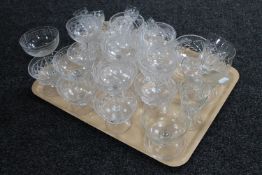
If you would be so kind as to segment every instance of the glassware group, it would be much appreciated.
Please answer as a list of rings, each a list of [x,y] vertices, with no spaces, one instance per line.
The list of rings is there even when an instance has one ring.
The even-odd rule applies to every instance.
[[[59,41],[59,31],[54,27],[48,26],[40,27],[30,30],[22,35],[19,42],[25,52],[33,57],[28,66],[28,71],[31,76],[44,86],[55,88],[59,95],[74,106],[83,107],[88,106],[104,119],[107,129],[116,134],[124,134],[132,125],[132,119],[138,108],[144,109],[139,119],[144,132],[144,142],[145,150],[158,159],[167,161],[175,159],[183,150],[185,144],[184,135],[201,127],[202,121],[201,110],[213,100],[217,88],[226,84],[230,81],[229,69],[237,52],[232,44],[216,34],[210,34],[205,37],[191,34],[176,38],[176,30],[168,24],[161,22],[157,22],[151,18],[145,21],[136,8],[129,8],[112,16],[106,23],[103,11],[89,11],[85,8],[74,12],[72,18],[67,21],[66,28],[69,35],[75,42],[56,51]]]

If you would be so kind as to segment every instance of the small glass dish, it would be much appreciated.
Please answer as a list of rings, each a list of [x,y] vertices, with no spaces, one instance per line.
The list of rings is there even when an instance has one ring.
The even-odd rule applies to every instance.
[[[54,69],[52,61],[53,59],[53,55],[55,54],[53,54],[43,57],[34,57],[30,62],[28,66],[28,71],[29,75],[39,81],[40,84],[45,85],[49,85],[52,87],[54,87],[58,78],[58,74]]]
[[[44,27],[40,27],[34,28],[26,32],[20,37],[19,42],[19,43],[25,52],[30,55],[36,57],[41,57],[46,56],[52,53],[57,47],[59,43],[59,32],[57,28],[50,26],[42,26]]]

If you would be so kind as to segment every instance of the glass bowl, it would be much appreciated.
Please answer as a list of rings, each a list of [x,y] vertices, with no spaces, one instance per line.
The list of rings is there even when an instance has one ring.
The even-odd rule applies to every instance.
[[[79,65],[71,61],[70,60],[67,54],[67,49],[68,51],[69,46],[67,46],[57,51],[57,52],[54,56],[53,61],[53,65],[55,70],[65,79],[69,80],[73,80],[78,78],[82,76],[85,71],[87,70],[85,66]]]
[[[57,47],[59,43],[59,32],[57,28],[50,26],[46,26],[42,27],[38,27],[30,30],[24,33],[21,37],[19,41],[20,44],[24,51],[28,54],[35,57],[41,57],[46,56],[52,53]]]
[[[38,80],[41,84],[45,85],[49,85],[53,87],[54,87],[58,78],[58,74],[55,70],[53,66],[52,59],[53,61],[53,54],[43,57],[34,57],[30,62],[28,66],[28,72],[30,76]]]

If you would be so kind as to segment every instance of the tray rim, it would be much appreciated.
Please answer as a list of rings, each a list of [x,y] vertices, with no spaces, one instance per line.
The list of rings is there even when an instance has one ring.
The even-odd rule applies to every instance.
[[[156,159],[147,153],[142,150],[139,149],[133,145],[131,145],[116,137],[113,133],[107,132],[91,123],[85,121],[75,113],[74,112],[56,105],[53,102],[49,101],[36,92],[38,91],[34,88],[38,85],[38,81],[37,80],[33,83],[31,88],[34,95],[54,106],[60,109],[76,118],[85,123],[108,135],[117,140],[127,145],[144,154],[156,160],[161,163],[171,167],[178,167],[183,165],[189,161],[190,157],[191,157],[201,141],[205,135],[207,131],[218,114],[227,99],[234,88],[238,81],[240,76],[238,71],[233,67],[230,67],[230,72],[232,72],[233,76],[231,84],[233,84],[232,85],[225,89],[224,94],[223,92],[224,95],[219,98],[217,102],[221,104],[221,105],[214,107],[214,112],[213,110],[211,117],[210,115],[206,121],[206,123],[199,132],[198,137],[194,143],[190,146],[189,151],[188,150],[179,162],[181,163],[172,163],[172,161],[168,162],[166,162]]]

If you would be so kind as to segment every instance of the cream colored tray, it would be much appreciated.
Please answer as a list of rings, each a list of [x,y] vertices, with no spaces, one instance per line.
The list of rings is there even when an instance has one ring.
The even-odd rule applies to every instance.
[[[32,86],[32,90],[35,95],[50,103],[68,113],[88,124],[98,129],[120,141],[151,157],[144,149],[144,142],[143,138],[144,132],[140,126],[140,122],[141,108],[138,109],[136,113],[132,119],[132,125],[130,129],[125,133],[121,135],[116,135],[107,130],[105,124],[104,120],[99,117],[93,110],[87,107],[84,108],[76,107],[72,105],[65,101],[57,94],[55,89],[47,86],[41,86],[36,80]],[[186,163],[189,159],[203,137],[226,100],[237,82],[239,78],[239,74],[237,70],[232,67],[230,70],[230,75],[231,79],[229,83],[225,86],[218,89],[218,94],[211,104],[207,105],[202,112],[203,116],[204,122],[202,126],[199,130],[187,132],[185,136],[185,148],[183,152],[174,160],[167,162],[160,161],[164,164],[174,167],[180,166]]]

